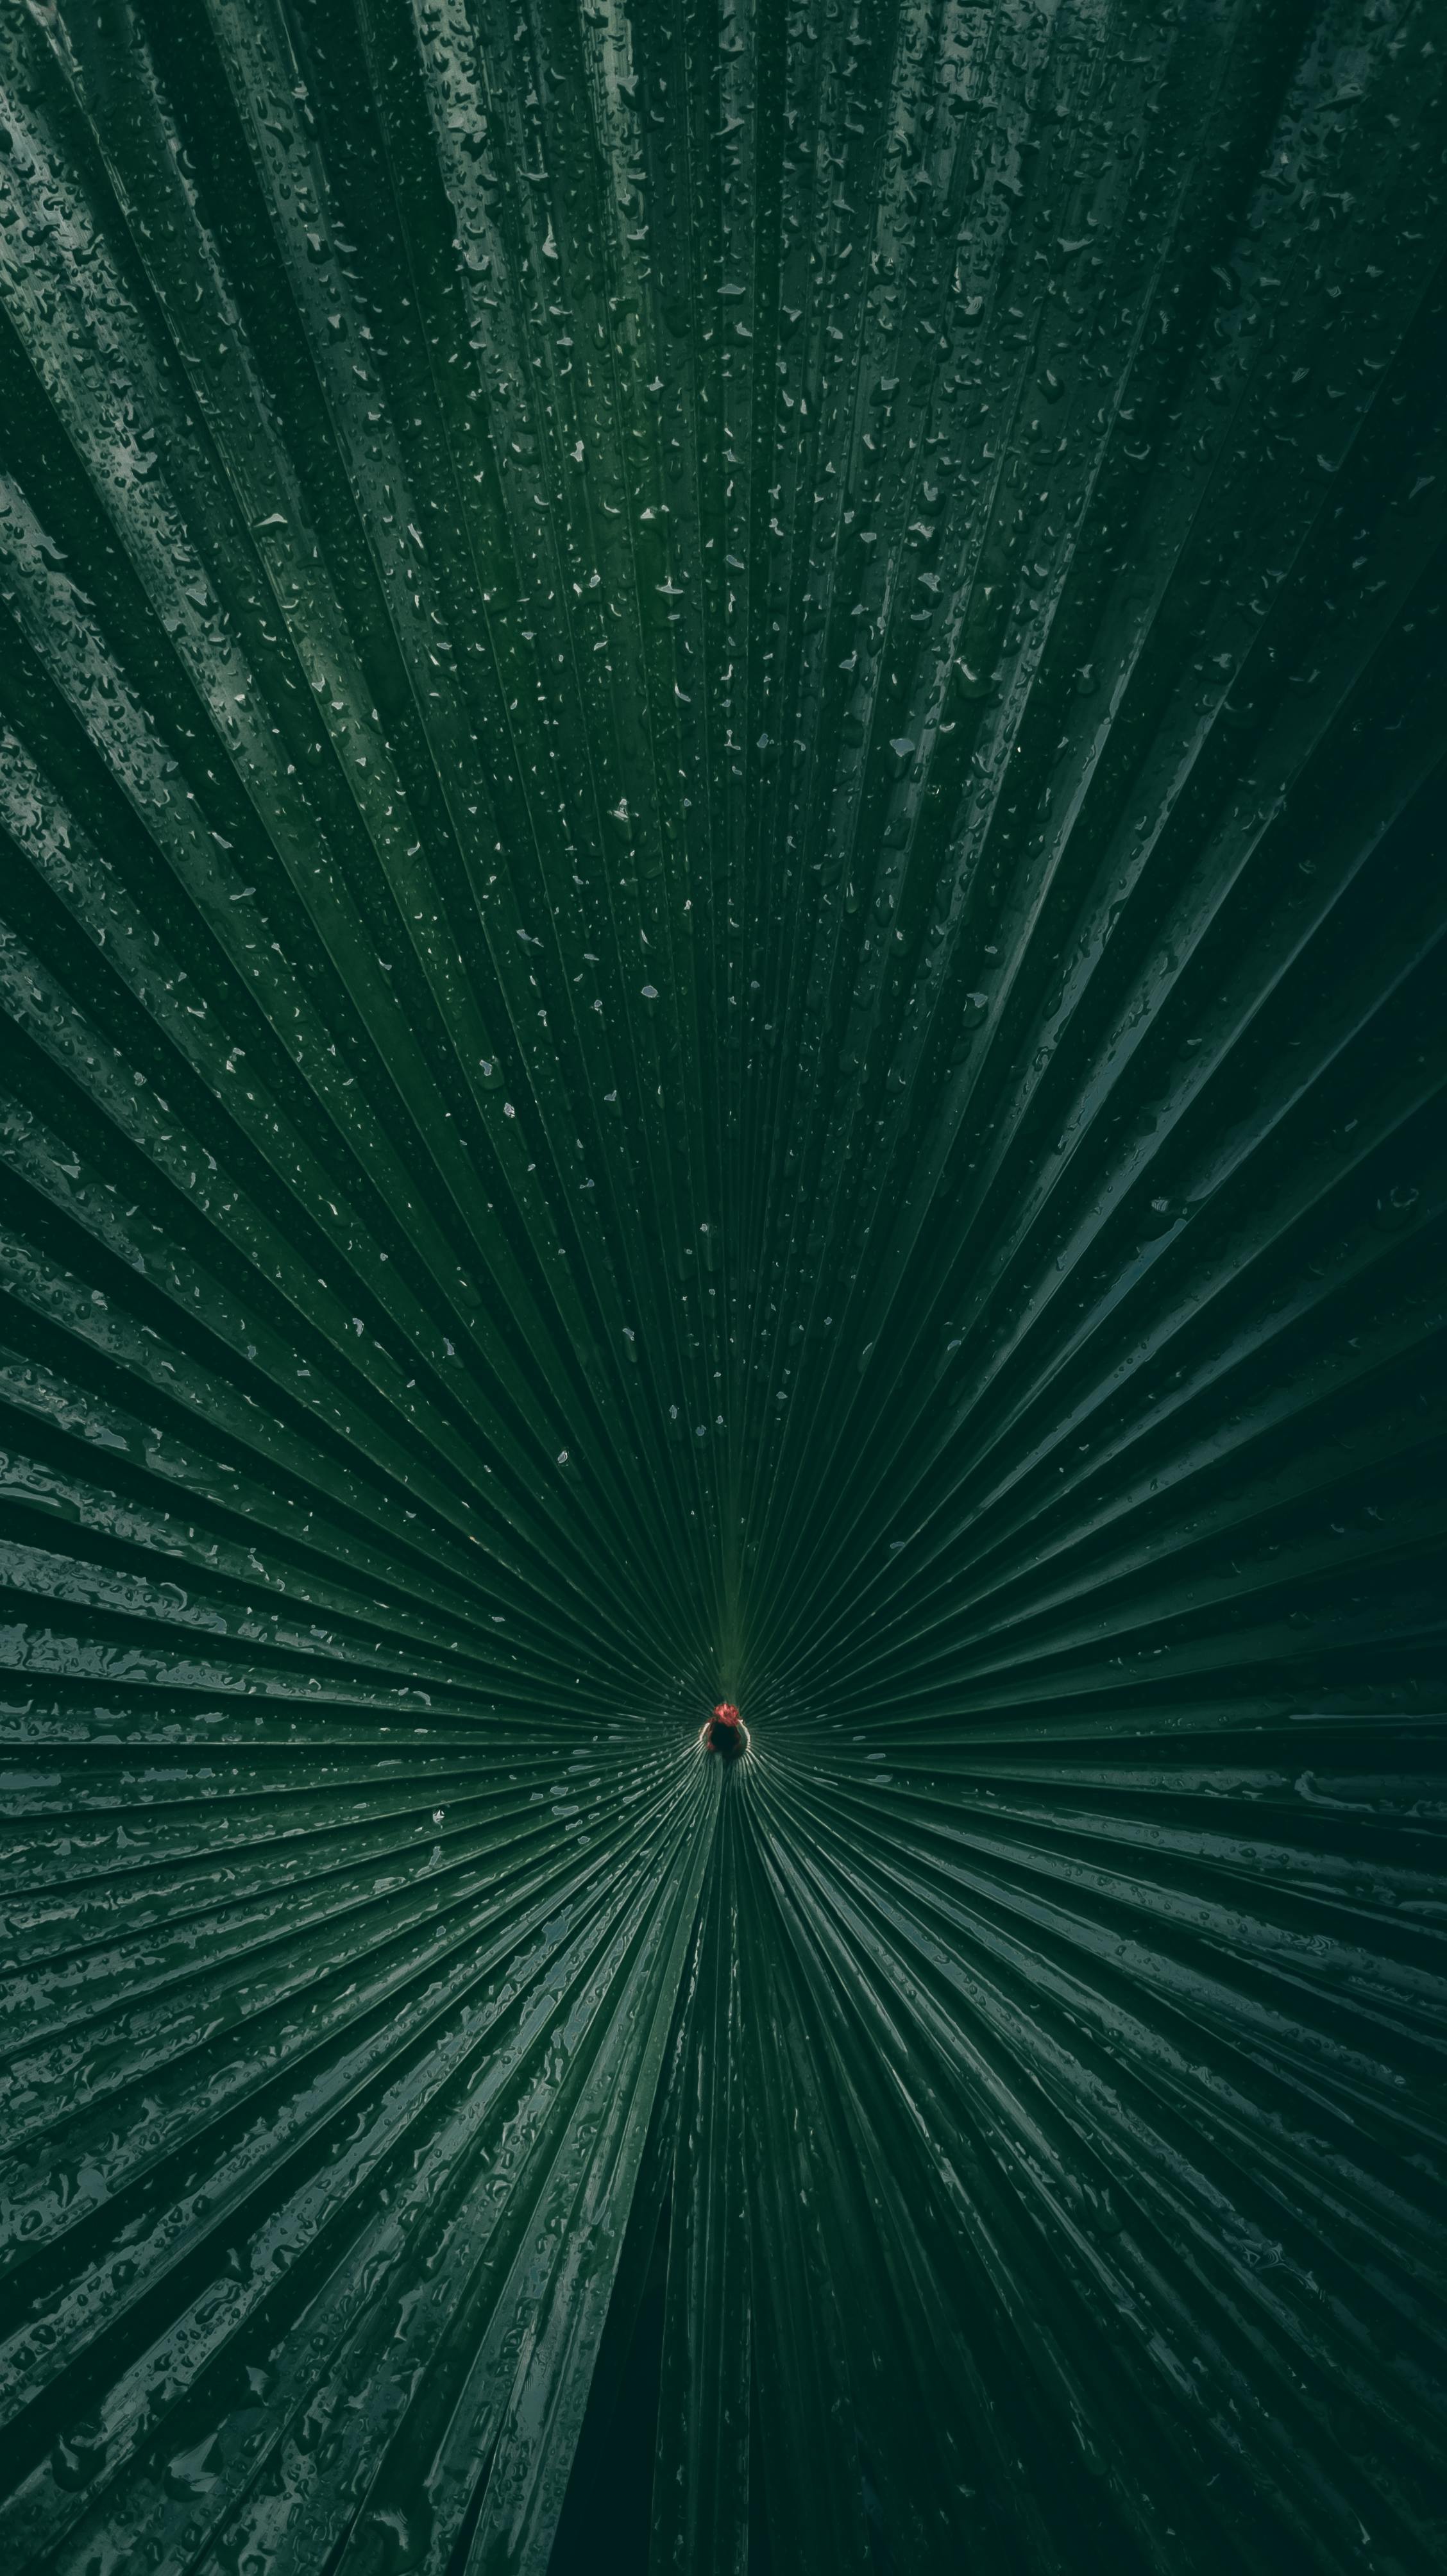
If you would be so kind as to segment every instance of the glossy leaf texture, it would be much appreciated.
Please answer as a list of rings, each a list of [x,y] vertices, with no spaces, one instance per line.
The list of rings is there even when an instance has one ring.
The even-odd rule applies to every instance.
[[[0,2561],[57,2576],[953,2576],[1421,2576],[1443,2564],[1446,2049],[1442,1819],[1447,42],[1430,0],[186,0],[17,0],[0,21],[0,1148],[5,2294],[0,2316]],[[726,1694],[750,1738],[730,1762],[700,1732]]]

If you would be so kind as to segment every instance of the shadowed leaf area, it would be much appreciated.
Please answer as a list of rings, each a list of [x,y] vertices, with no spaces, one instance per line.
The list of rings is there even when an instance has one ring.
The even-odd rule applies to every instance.
[[[1447,42],[1429,0],[17,0],[0,17],[0,1464],[0,2565],[16,2576],[1430,2576],[1447,2558],[1447,1905],[1441,1850],[1447,834]]]

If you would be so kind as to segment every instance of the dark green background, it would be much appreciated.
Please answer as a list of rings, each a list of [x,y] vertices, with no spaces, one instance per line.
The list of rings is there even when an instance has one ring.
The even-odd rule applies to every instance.
[[[1444,1951],[1441,1785],[1447,407],[1447,22],[1419,0],[867,0],[706,8],[681,0],[36,0],[0,20],[0,1479],[5,1813],[0,2555],[6,2570],[125,2576],[1428,2576],[1444,2559]],[[723,1692],[752,1732],[727,1772],[699,1732]]]

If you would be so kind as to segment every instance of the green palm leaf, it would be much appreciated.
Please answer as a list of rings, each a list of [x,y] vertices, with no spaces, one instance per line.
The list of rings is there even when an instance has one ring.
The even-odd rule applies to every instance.
[[[0,25],[0,1190],[5,1948],[1,2552],[54,2576],[559,2576],[1423,2573],[1443,2550],[1441,1643],[1444,518],[1442,44],[1411,0],[777,8],[392,0],[34,0]],[[742,1708],[744,1750],[709,1745],[718,1701]]]

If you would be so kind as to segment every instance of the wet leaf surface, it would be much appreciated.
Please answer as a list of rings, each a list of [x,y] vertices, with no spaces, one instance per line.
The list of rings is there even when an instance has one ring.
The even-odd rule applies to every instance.
[[[54,2576],[676,2576],[1428,2575],[1444,2554],[1442,1817],[1444,264],[1443,33],[1416,0],[625,7],[472,0],[39,0],[0,23],[0,1495],[4,2176],[0,2556]],[[719,1697],[743,1708],[743,1756],[707,1749]]]

